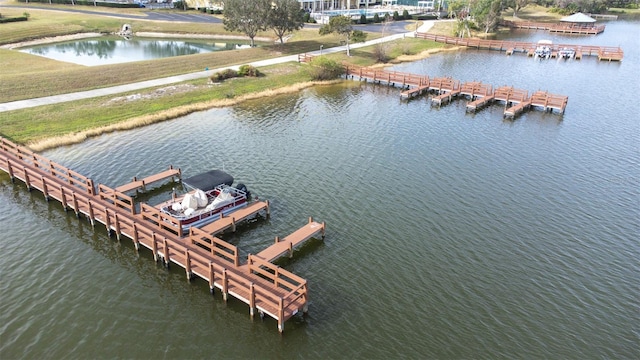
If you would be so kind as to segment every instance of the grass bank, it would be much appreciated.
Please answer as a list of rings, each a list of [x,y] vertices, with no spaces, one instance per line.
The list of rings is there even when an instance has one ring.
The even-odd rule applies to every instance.
[[[326,48],[340,45],[340,39],[335,36],[320,36],[315,28],[299,30],[283,46],[272,41],[262,43],[257,48],[201,54],[122,64],[87,67],[65,63],[13,50],[0,49],[0,56],[3,60],[3,70],[0,74],[0,102],[7,102],[112,86],[193,72],[222,67],[245,64],[254,61],[316,50],[322,45]],[[36,39],[82,33],[112,33],[118,31],[124,22],[130,23],[135,32],[151,32],[169,34],[179,36],[239,36],[243,34],[226,32],[221,24],[180,23],[122,19],[93,15],[58,12],[53,17],[51,11],[29,9],[30,20],[26,22],[1,24],[0,44],[16,43]],[[3,8],[3,14],[22,14],[25,9]],[[261,37],[273,37],[272,33],[267,32],[257,35]],[[376,38],[379,34],[369,34],[369,39]]]
[[[0,117],[0,135],[22,144],[26,144],[36,150],[80,142],[89,137],[112,131],[129,129],[182,116],[214,107],[229,106],[248,99],[272,96],[280,93],[293,92],[319,83],[312,82],[304,64],[288,63],[260,69],[264,77],[231,79],[219,84],[212,84],[205,79],[113,96],[63,103],[2,113]],[[298,30],[284,46],[271,42],[258,48],[170,58],[124,64],[89,67],[65,63],[6,49],[0,49],[0,56],[3,60],[3,71],[0,75],[0,102],[39,97],[116,85],[186,73],[247,63],[266,58],[318,50],[321,44],[326,48],[340,45],[340,39],[334,36],[319,36],[316,28]],[[83,14],[80,20],[75,14],[61,13],[61,18],[39,14],[37,10],[30,10],[35,30],[29,29],[10,41],[21,41],[55,35],[83,32],[106,32],[120,27],[123,20]],[[404,59],[410,61],[426,56],[444,45],[422,40],[407,38],[383,45],[390,59]],[[142,22],[139,28],[135,21],[126,21],[137,31],[191,34],[230,35],[214,26],[197,24],[182,24]],[[352,56],[347,58],[345,52],[329,55],[337,60],[368,66],[376,64],[372,47],[352,49]],[[369,34],[368,39],[376,38],[380,34]],[[22,14],[24,9],[12,9]],[[1,36],[8,37],[4,31]]]
[[[229,106],[244,100],[271,96],[282,93],[298,91],[303,88],[321,83],[313,82],[308,72],[306,64],[288,63],[259,69],[265,75],[258,78],[240,78],[230,79],[218,84],[212,84],[206,78],[158,88],[153,88],[118,95],[30,108],[3,113],[0,119],[0,134],[18,143],[25,144],[38,151],[47,148],[80,142],[89,137],[112,131],[129,129],[182,116],[195,111],[201,111],[214,107]],[[401,57],[406,56],[425,57],[429,53],[441,48],[441,44],[409,38],[388,45],[389,55]],[[376,63],[372,55],[373,47],[352,49],[352,57],[347,58],[344,53],[326,55],[339,61],[347,60],[362,66],[368,66]]]

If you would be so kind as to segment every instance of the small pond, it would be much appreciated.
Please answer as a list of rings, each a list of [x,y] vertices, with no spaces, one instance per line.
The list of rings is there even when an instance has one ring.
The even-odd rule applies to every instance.
[[[21,49],[20,51],[53,59],[88,66],[105,65],[185,55],[197,54],[228,50],[249,48],[249,44],[241,41],[225,42],[228,40],[212,39],[199,39],[195,40],[147,38],[134,37],[130,39],[114,36],[93,38],[41,45]]]

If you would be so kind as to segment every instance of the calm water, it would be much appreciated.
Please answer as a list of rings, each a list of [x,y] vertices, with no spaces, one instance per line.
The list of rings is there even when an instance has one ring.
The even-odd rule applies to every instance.
[[[223,40],[189,40],[163,39],[133,37],[128,40],[121,37],[110,36],[35,46],[21,50],[28,53],[45,57],[60,61],[69,62],[89,66],[112,64],[179,56],[245,48],[246,44],[236,43],[228,43]]]
[[[92,227],[35,192],[27,193],[22,183],[11,184],[3,174],[0,178],[2,268],[0,274],[0,358],[26,358],[430,358],[449,359],[472,358],[639,358],[640,228],[640,126],[637,115],[640,64],[639,23],[610,22],[604,34],[570,41],[623,46],[626,55],[623,63],[600,63],[591,57],[578,61],[536,61],[523,55],[507,57],[498,52],[464,51],[435,56],[423,61],[397,66],[398,70],[484,82],[569,95],[569,103],[565,116],[532,111],[514,121],[502,120],[502,106],[494,106],[474,114],[465,114],[464,101],[433,109],[424,98],[401,103],[398,89],[355,82],[250,102],[232,108],[216,109],[136,130],[105,135],[79,145],[45,152],[47,156],[111,187],[176,165],[187,175],[223,166],[261,198],[272,200],[272,217],[224,237],[247,254],[266,248],[276,235],[285,236],[304,224],[308,215],[329,224],[325,242],[313,241],[284,266],[310,281],[311,301],[309,316],[288,321],[282,336],[271,319],[250,321],[247,305],[233,300],[225,304],[218,292],[212,298],[204,281],[186,282],[182,268],[165,269],[146,250],[136,253],[130,241],[108,238],[103,226]],[[162,200],[157,194],[149,202]]]

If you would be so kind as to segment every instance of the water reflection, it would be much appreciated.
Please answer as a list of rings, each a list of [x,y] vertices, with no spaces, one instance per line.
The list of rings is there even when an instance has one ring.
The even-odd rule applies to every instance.
[[[56,60],[91,66],[120,63],[169,57],[197,54],[238,49],[244,49],[246,44],[237,42],[229,43],[212,40],[206,41],[154,39],[136,38],[127,39],[120,37],[106,37],[43,45],[21,50],[31,54],[47,57]]]

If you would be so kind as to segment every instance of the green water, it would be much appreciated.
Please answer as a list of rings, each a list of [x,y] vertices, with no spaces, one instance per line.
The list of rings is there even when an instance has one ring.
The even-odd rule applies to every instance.
[[[640,92],[638,23],[610,22],[602,36],[570,39],[598,45],[621,45],[626,52],[623,63],[598,63],[595,59],[537,62],[530,58],[474,50],[439,55],[419,62],[397,66],[396,70],[539,90],[570,96],[565,115],[530,111],[514,121],[502,120],[502,106],[493,106],[474,114],[465,114],[465,101],[434,109],[424,98],[402,103],[399,89],[350,81],[336,86],[312,88],[299,93],[248,102],[232,108],[216,109],[131,131],[107,134],[74,146],[47,151],[44,155],[111,187],[167,169],[170,164],[181,168],[186,177],[213,168],[225,168],[260,198],[272,201],[272,218],[245,226],[223,238],[239,247],[243,256],[265,249],[276,236],[285,236],[305,224],[308,215],[327,223],[326,241],[312,241],[283,266],[308,280],[311,300],[308,317],[297,316],[286,323],[281,336],[273,319],[250,319],[248,306],[233,299],[225,303],[218,292],[212,297],[205,281],[187,282],[182,268],[164,269],[145,249],[137,253],[130,240],[109,238],[103,228],[62,210],[61,206],[0,175],[0,246],[3,265],[0,269],[0,355],[1,359],[35,358],[403,358],[576,358],[640,358],[638,323],[640,204],[640,131],[634,94]],[[161,201],[169,194],[156,193],[148,202]]]

